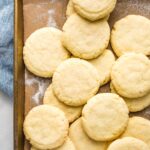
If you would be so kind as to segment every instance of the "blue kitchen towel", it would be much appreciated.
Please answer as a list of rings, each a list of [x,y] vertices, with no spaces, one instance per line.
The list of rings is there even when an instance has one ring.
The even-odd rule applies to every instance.
[[[12,96],[13,94],[13,28],[14,4],[13,0],[0,0],[0,90],[7,94],[7,95]]]

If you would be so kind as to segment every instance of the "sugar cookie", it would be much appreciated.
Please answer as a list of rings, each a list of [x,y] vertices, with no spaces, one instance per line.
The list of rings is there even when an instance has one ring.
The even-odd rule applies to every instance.
[[[106,50],[98,57],[94,59],[88,61],[92,64],[98,69],[101,82],[101,85],[103,85],[110,81],[110,75],[111,69],[115,61],[115,57],[113,53],[109,50]]]
[[[74,8],[72,0],[69,0],[67,7],[66,14],[67,17],[71,16],[72,14],[76,13],[75,9]],[[109,13],[106,17],[102,18],[103,19],[104,19],[108,20],[110,15]]]
[[[117,55],[118,56],[120,56],[125,53],[129,52],[142,53],[146,55],[150,55],[150,20],[147,18],[143,16],[137,15],[129,15],[124,18],[123,18],[116,22],[113,28],[111,35],[111,44],[113,48],[113,49]]]
[[[40,105],[36,107],[32,108],[26,117],[24,123],[24,131],[26,138],[27,139],[28,139],[33,146],[39,149],[52,149],[57,147],[61,145],[65,142],[66,136],[67,138],[69,124],[67,119],[64,113],[59,109],[53,106],[45,105]]]
[[[69,130],[69,136],[73,142],[75,146],[77,149],[78,150],[88,150],[86,149],[91,150],[106,150],[107,146],[108,146],[106,142],[101,142],[95,141],[88,137],[86,133],[84,131],[82,127],[81,117],[80,119],[79,117],[79,119],[72,123]]]
[[[66,14],[67,18],[68,17],[75,13],[75,10],[74,9],[72,0],[69,0],[67,7]]]
[[[129,122],[125,132],[123,133],[122,137],[126,137],[129,136],[139,139],[143,141],[147,144],[148,144],[148,145],[150,149],[150,121],[141,117],[133,117],[129,119]]]
[[[79,118],[80,114],[81,116],[82,111],[82,107],[74,107],[66,105],[60,101],[58,99],[54,94],[52,90],[52,85],[50,85],[47,89],[44,95],[43,102],[45,104],[47,104],[55,106],[61,109],[65,114],[69,121],[69,122],[73,122],[75,119]]]
[[[141,140],[131,137],[127,137],[120,139],[116,140],[110,144],[110,145],[107,150],[149,150],[149,149],[148,145]]]
[[[68,105],[73,106],[80,106],[86,103],[88,99],[89,99],[94,95],[95,95],[99,88],[100,84],[100,79],[99,74],[96,68],[92,65],[86,61],[81,59],[75,58],[71,58],[67,60],[60,64],[53,76],[53,82],[52,87],[55,94],[58,98],[61,101]]]
[[[82,121],[83,127],[86,132],[88,135],[88,136],[97,141],[108,141],[113,140],[116,138],[124,131],[126,126],[127,126],[129,116],[128,115],[129,112],[127,107],[123,99],[116,94],[108,93],[100,93],[102,94],[98,94],[90,99],[84,107],[82,113]]]
[[[63,31],[62,42],[63,44],[74,56],[85,59],[91,59],[95,58],[101,54],[102,54],[108,45],[110,36],[110,29],[108,23],[105,19],[95,22],[90,22],[82,18],[76,14],[72,14],[67,20],[63,27]]]
[[[127,54],[122,55],[114,64],[112,68],[111,75],[112,83],[116,90],[118,94],[124,97],[131,98],[136,98],[141,97],[147,95],[150,91],[150,60],[143,54],[129,53],[125,53]]]
[[[23,49],[24,60],[25,64],[29,71],[30,71],[36,75],[38,76],[45,77],[51,77],[53,74],[56,68],[62,61],[66,60],[70,55],[68,51],[62,46],[61,41],[62,33],[60,30],[50,27],[46,27],[35,31],[29,36],[25,43],[25,45]]]
[[[76,149],[73,143],[70,139],[71,138],[67,138],[67,139],[63,145],[53,150],[76,150]]]
[[[63,145],[62,145],[59,147],[52,150],[76,150],[75,146],[74,145],[70,139],[68,138],[67,138]],[[37,149],[33,147],[32,146],[31,150],[39,150]]]
[[[77,13],[83,17],[89,20],[94,21],[105,17],[112,12],[115,7],[116,3],[117,0],[93,0],[95,1],[87,0],[82,1],[80,0],[73,0],[74,7]]]
[[[140,111],[144,109],[150,105],[150,94],[149,92],[146,96],[138,98],[131,98],[133,99],[123,97],[123,98],[125,101],[127,105],[130,112],[136,112]],[[110,88],[112,93],[117,93],[117,92],[113,86],[111,82],[110,84]]]

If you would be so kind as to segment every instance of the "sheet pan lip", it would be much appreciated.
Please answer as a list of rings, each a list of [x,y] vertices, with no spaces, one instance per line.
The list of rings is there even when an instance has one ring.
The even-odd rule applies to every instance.
[[[24,104],[25,96],[24,91],[25,93],[24,86],[24,66],[22,57],[23,39],[23,0],[14,0],[14,55],[13,53],[14,61],[14,83],[14,103],[13,108],[14,106],[13,119],[13,125],[14,123],[13,129],[14,145],[14,150],[23,150],[24,144],[24,138],[22,124],[23,126],[24,112]]]

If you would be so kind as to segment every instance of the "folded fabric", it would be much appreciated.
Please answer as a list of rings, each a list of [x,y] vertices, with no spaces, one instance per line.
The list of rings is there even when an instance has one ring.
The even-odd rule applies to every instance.
[[[7,95],[12,96],[13,94],[13,32],[13,28],[14,4],[13,0],[0,0],[0,90],[7,94]]]

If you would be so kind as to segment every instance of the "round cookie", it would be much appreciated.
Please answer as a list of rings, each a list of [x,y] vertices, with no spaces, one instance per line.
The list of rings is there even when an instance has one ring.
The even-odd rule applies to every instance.
[[[81,59],[75,58],[71,58],[67,60],[60,64],[53,76],[53,82],[52,87],[55,94],[61,102],[63,102],[68,105],[73,106],[80,106],[86,103],[88,99],[89,99],[94,95],[96,94],[99,88],[100,84],[100,79],[99,74],[96,68],[92,65],[86,61]]]
[[[31,147],[31,150],[39,150],[33,147]]]
[[[43,102],[45,104],[47,104],[55,106],[62,110],[64,112],[70,123],[74,121],[75,119],[79,118],[80,114],[81,116],[82,111],[82,107],[74,107],[66,105],[60,101],[58,99],[54,94],[52,90],[52,85],[50,85],[47,89],[44,95]]]
[[[127,127],[125,131],[122,136],[123,137],[131,136],[132,137],[139,139],[143,141],[147,144],[148,144],[148,145],[150,149],[150,121],[141,117],[133,117],[129,119],[129,122]]]
[[[99,72],[99,74],[101,82],[100,81],[101,85],[101,86],[105,84],[110,81],[110,77],[111,69],[115,61],[115,57],[113,53],[111,53],[113,52],[109,50],[105,50],[100,56],[94,59],[88,61],[95,66]]]
[[[111,44],[117,56],[120,56],[128,52],[142,53],[146,55],[150,55],[150,20],[147,18],[143,16],[137,15],[129,15],[116,22],[113,28],[111,35]]]
[[[110,28],[107,21],[105,19],[92,23],[94,22],[90,22],[82,18],[76,14],[72,14],[67,20],[63,27],[63,31],[62,42],[63,44],[74,56],[85,59],[91,59],[95,58],[101,54],[102,54],[108,45],[110,36]]]
[[[108,145],[106,142],[101,142],[95,141],[88,137],[84,131],[82,127],[82,125],[81,118],[78,119],[74,122],[71,124],[69,131],[69,136],[73,142],[77,150],[88,150],[86,149],[91,150],[106,150],[106,149]]]
[[[74,9],[72,0],[69,0],[67,7],[66,14],[67,18],[68,17],[75,13],[75,10]]]
[[[115,7],[116,4],[116,0],[93,0],[95,1],[87,0],[82,1],[80,0],[73,0],[74,7],[77,13],[83,17],[91,21],[94,21],[105,17],[112,12]]]
[[[67,18],[73,14],[76,13],[74,8],[72,0],[69,0],[67,7],[66,14]],[[108,20],[110,15],[109,13],[105,18],[101,18],[104,19]]]
[[[67,138],[66,142],[61,146],[53,150],[76,150],[76,149],[73,143],[70,139],[71,138]]]
[[[29,71],[38,76],[45,77],[52,77],[53,74],[57,66],[63,61],[70,57],[70,55],[68,51],[63,47],[61,43],[62,31],[59,30],[51,27],[46,27],[37,30],[30,35],[26,41],[23,50],[23,56],[25,64]]]
[[[32,109],[30,111],[27,115],[24,122],[24,133],[26,137],[26,139],[28,139],[33,146],[39,149],[52,149],[57,147],[61,145],[65,142],[66,136],[67,138],[69,124],[67,119],[64,113],[59,109],[53,106],[45,105],[40,105],[36,107],[35,107]]]
[[[147,95],[150,91],[150,60],[143,54],[129,53],[125,53],[127,54],[122,55],[114,64],[112,68],[111,75],[112,83],[116,90],[118,94],[124,97],[131,98],[136,98],[141,97]]]
[[[53,150],[76,150],[76,149],[72,141],[68,138],[67,138],[66,142],[61,146]]]
[[[146,96],[138,98],[134,98],[132,99],[123,97],[123,98],[125,101],[127,105],[130,112],[136,112],[140,111],[144,109],[150,105],[150,94],[149,92]],[[110,84],[110,88],[112,93],[117,93],[117,92],[113,86],[111,82]]]
[[[75,146],[74,145],[70,139],[68,138],[67,138],[63,145],[62,145],[59,147],[52,150],[76,150]],[[39,150],[37,149],[32,147],[31,150]]]
[[[149,149],[148,145],[141,140],[131,137],[124,137],[126,138],[116,140],[110,144],[110,145],[107,150],[149,150]]]
[[[90,99],[84,107],[82,113],[82,124],[84,129],[90,138],[91,138],[97,141],[110,141],[115,139],[124,131],[126,126],[127,126],[129,116],[128,115],[129,112],[127,107],[123,99],[116,94],[108,93],[101,93],[103,94],[98,94]]]

